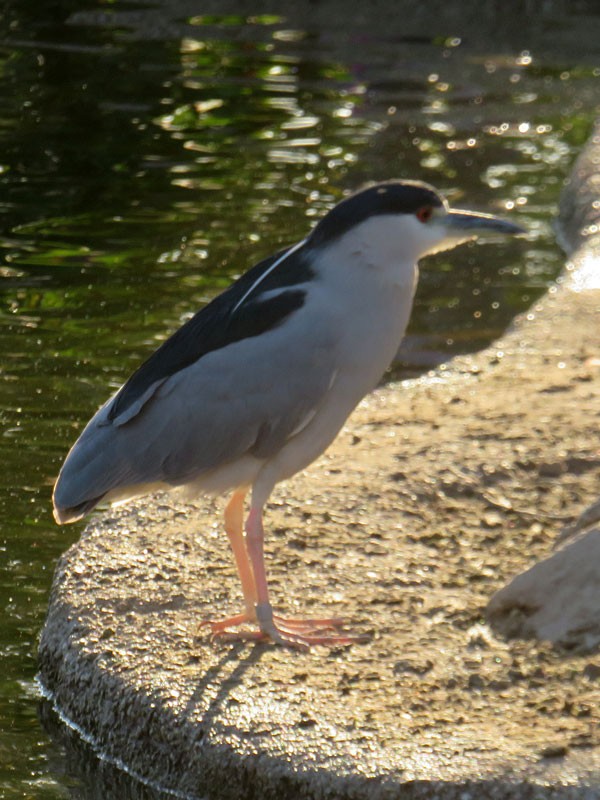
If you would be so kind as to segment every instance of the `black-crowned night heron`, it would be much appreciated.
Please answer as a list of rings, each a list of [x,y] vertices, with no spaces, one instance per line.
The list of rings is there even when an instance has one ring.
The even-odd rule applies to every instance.
[[[356,405],[376,384],[395,355],[409,319],[418,275],[417,259],[488,232],[510,234],[524,232],[518,226],[489,215],[453,210],[433,188],[420,182],[392,181],[371,186],[339,202],[302,241],[260,262],[167,339],[94,416],[68,454],[54,489],[54,515],[59,524],[79,520],[101,502],[119,502],[160,489],[184,488],[188,494],[233,492],[223,516],[243,590],[245,609],[235,617],[209,623],[215,635],[230,638],[270,639],[280,644],[305,648],[313,644],[344,644],[360,638],[340,631],[340,619],[288,619],[273,614],[265,570],[263,547],[263,508],[276,484],[308,466],[331,443]],[[251,488],[251,501],[244,531],[244,498]],[[245,623],[255,623],[255,631],[231,630]]]

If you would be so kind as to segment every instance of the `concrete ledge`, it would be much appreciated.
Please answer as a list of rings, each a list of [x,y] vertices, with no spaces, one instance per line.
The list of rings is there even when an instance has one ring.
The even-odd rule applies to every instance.
[[[217,511],[209,502],[191,513],[166,498],[134,506],[94,521],[58,565],[47,622],[40,642],[40,677],[60,710],[89,734],[104,754],[121,760],[145,779],[198,798],[208,791],[215,797],[461,797],[472,789],[476,797],[585,797],[583,786],[600,786],[598,659],[544,643],[497,638],[482,621],[488,598],[505,582],[548,553],[562,524],[596,497],[599,456],[591,422],[600,407],[597,369],[589,364],[597,342],[598,293],[574,294],[565,289],[547,297],[529,320],[486,353],[466,361],[445,381],[386,386],[365,401],[328,455],[280,489],[269,511],[272,584],[282,609],[348,616],[357,629],[375,631],[369,645],[299,654],[262,645],[214,647],[198,627],[203,617],[236,609],[240,595]]]
[[[563,643],[506,637],[484,623],[488,599],[507,582],[550,554],[560,529],[597,498],[600,385],[598,318],[600,291],[574,292],[564,286],[548,294],[503,340],[475,358],[456,360],[446,377],[387,386],[365,400],[330,451],[306,472],[280,487],[268,512],[270,566],[275,600],[283,611],[346,616],[357,630],[374,632],[369,644],[302,654],[263,645],[212,645],[198,625],[203,618],[236,610],[241,598],[220,520],[221,503],[200,503],[193,513],[164,496],[94,520],[58,564],[47,621],[40,641],[40,680],[56,707],[107,757],[149,783],[192,798],[370,798],[587,798],[600,798],[600,661],[589,650],[590,639],[573,634]],[[590,566],[600,587],[600,563]]]

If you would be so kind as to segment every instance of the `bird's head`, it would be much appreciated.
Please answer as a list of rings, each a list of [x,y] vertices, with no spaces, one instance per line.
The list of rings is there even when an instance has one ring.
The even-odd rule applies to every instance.
[[[308,239],[313,246],[325,246],[348,234],[353,234],[359,240],[371,244],[384,246],[389,256],[396,255],[404,260],[415,261],[424,256],[452,248],[461,243],[483,235],[506,234],[512,235],[525,233],[524,228],[489,214],[451,209],[444,198],[430,186],[421,182],[393,180],[371,186],[346,198],[333,208],[317,225]]]

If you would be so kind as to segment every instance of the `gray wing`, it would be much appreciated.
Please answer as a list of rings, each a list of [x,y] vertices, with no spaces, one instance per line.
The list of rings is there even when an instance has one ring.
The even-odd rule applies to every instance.
[[[162,462],[163,477],[170,483],[186,482],[201,473],[248,454],[265,460],[276,453],[313,418],[331,387],[335,373],[331,349],[311,342],[298,343],[301,351],[290,356],[289,347],[277,347],[273,340],[266,349],[259,338],[245,341],[227,352],[215,353],[198,364],[198,370],[179,374],[173,381],[160,387],[157,393],[156,410],[163,404],[178,403],[178,412],[166,428],[166,435],[178,443]],[[187,400],[191,396],[204,398],[197,405]]]
[[[331,388],[335,376],[334,333],[323,319],[311,326],[301,314],[292,314],[282,326],[270,330],[267,335],[247,338],[205,355],[201,359],[150,387],[133,414],[131,406],[121,417],[110,419],[111,399],[92,419],[68,455],[55,488],[55,505],[59,508],[73,508],[95,501],[112,490],[156,482],[177,485],[188,483],[208,471],[248,454],[266,460],[313,418]]]
[[[111,421],[120,418],[121,424],[137,414],[148,398],[153,395],[157,383],[198,361],[212,351],[221,349],[239,340],[261,335],[282,323],[287,317],[304,304],[306,292],[302,287],[313,275],[306,253],[306,243],[302,242],[262,261],[242,276],[224,292],[216,297],[198,312],[164,342],[135,372],[121,388],[111,402],[108,416]]]

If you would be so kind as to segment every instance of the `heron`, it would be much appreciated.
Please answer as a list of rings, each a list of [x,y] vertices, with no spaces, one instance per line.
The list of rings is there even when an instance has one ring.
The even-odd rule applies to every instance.
[[[262,640],[303,650],[315,645],[346,645],[364,638],[343,628],[343,620],[335,618],[296,619],[281,616],[273,612],[265,565],[263,510],[275,486],[308,466],[330,445],[357,404],[377,384],[395,356],[410,317],[421,258],[485,234],[522,234],[522,227],[493,215],[451,208],[445,198],[432,187],[420,181],[392,180],[368,186],[345,198],[325,214],[304,239],[259,262],[203,308],[160,345],[90,420],[64,461],[53,491],[54,517],[59,524],[78,521],[101,503],[119,503],[160,490],[183,490],[186,496],[229,494],[223,519],[245,600],[240,614],[208,621],[214,638]]]

